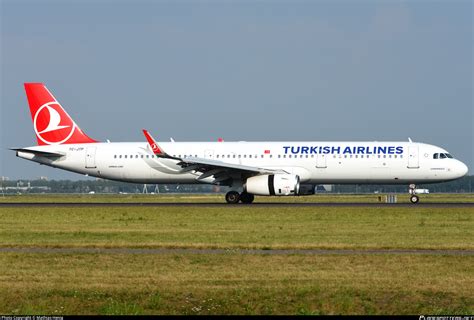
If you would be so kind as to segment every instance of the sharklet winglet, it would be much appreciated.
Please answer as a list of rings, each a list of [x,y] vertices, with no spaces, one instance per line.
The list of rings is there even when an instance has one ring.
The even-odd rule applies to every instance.
[[[163,147],[162,149],[151,135],[146,129],[142,129],[143,133],[145,136],[150,147],[155,155],[159,157],[166,158],[181,160],[180,158],[173,157],[164,152]]]

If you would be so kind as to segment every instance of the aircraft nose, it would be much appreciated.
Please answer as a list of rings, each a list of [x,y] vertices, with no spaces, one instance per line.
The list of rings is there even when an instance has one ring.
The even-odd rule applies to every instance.
[[[455,171],[459,176],[460,177],[462,177],[466,175],[468,171],[468,168],[463,162],[459,161],[458,162],[456,166]]]

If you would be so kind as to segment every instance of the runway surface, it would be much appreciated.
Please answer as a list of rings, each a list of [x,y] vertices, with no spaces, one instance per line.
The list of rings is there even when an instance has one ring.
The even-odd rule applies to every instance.
[[[379,255],[383,254],[402,255],[410,254],[413,255],[439,255],[462,256],[474,256],[474,250],[460,250],[438,249],[429,250],[425,249],[336,249],[329,250],[327,249],[235,249],[211,249],[175,248],[150,248],[146,249],[134,248],[39,248],[17,247],[5,247],[0,249],[0,253],[26,253],[49,254],[237,254],[260,255]]]
[[[57,202],[11,202],[9,203],[0,203],[0,208],[5,207],[225,207],[229,208],[240,207],[299,207],[368,207],[391,208],[409,207],[414,208],[474,208],[474,203],[464,202],[440,203],[420,203],[416,204],[406,203],[397,203],[393,204],[383,203],[324,203],[317,202],[311,203],[291,203],[275,202],[231,205],[224,203],[185,203],[181,202],[167,203],[139,202],[117,202],[113,203],[101,202],[69,202],[65,203]]]

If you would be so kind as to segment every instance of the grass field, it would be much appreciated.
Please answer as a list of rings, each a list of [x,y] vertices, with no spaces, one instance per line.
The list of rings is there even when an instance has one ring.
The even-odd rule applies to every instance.
[[[278,207],[274,208],[241,206],[221,207],[178,207],[60,208],[0,208],[0,246],[41,247],[128,247],[155,248],[161,247],[176,248],[249,248],[272,249],[292,248],[357,249],[440,249],[474,249],[474,208],[414,208],[314,207]]]
[[[22,195],[10,195],[0,196],[0,203],[5,202],[116,202],[120,203],[127,202],[147,202],[170,203],[178,202],[201,203],[225,203],[224,194],[161,194],[157,195],[149,194],[24,194]],[[380,196],[383,203],[385,200],[385,194],[316,194],[318,195],[304,196],[272,197],[256,196],[255,203],[270,202],[298,203],[311,202],[319,202],[323,203],[342,202],[369,203],[378,203]],[[474,194],[465,193],[467,194],[428,194],[420,195],[420,201],[424,203],[455,202],[474,202]],[[408,193],[404,193],[397,196],[399,203],[409,203],[409,197]]]
[[[472,314],[474,310],[472,257],[378,255],[374,256],[311,256],[301,255],[279,256],[245,255],[179,255],[63,254],[10,254],[0,254],[0,312],[10,314],[229,314],[424,314]]]
[[[223,254],[166,253],[162,254],[82,253],[44,253],[0,252],[0,314],[472,314],[474,310],[474,256],[395,254],[279,255],[243,254],[231,250]],[[449,249],[474,250],[474,208],[372,207],[264,207],[238,206],[208,207],[158,207],[0,208],[0,247],[35,248],[67,247],[119,248],[214,248],[307,249],[312,248],[335,249]],[[96,196],[101,201],[117,201],[117,197]],[[48,198],[43,197],[42,201],[56,201],[56,197]],[[72,201],[67,197],[62,197],[62,201]],[[186,198],[172,201],[191,201]]]

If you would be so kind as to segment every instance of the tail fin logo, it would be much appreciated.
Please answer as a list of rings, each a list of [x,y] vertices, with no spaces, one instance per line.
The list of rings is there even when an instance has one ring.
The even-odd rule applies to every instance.
[[[152,150],[155,154],[155,152],[159,151],[159,149],[156,143],[154,143],[152,144],[151,145]]]
[[[51,145],[60,144],[64,143],[70,139],[76,129],[76,125],[68,115],[64,111],[57,101],[52,101],[43,105],[39,108],[34,116],[34,130],[40,140],[46,144]]]

